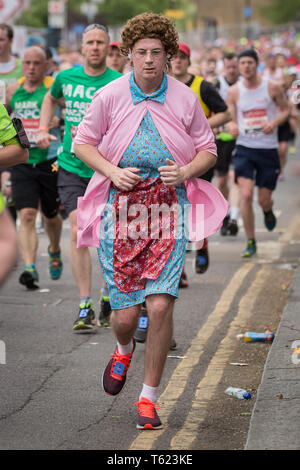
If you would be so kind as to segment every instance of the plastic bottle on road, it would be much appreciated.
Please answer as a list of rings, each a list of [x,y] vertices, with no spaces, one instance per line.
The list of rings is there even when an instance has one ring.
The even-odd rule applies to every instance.
[[[239,399],[249,399],[251,398],[251,394],[245,390],[240,388],[232,387],[228,387],[225,391],[225,393],[231,396],[235,397]]]
[[[263,333],[251,332],[247,332],[243,334],[238,334],[237,337],[238,340],[242,340],[246,342],[272,342],[274,339],[275,335],[271,332],[267,326],[266,325],[265,332]]]

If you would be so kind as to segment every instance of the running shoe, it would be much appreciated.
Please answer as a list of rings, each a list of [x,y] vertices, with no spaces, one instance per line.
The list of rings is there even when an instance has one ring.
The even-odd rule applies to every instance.
[[[30,264],[32,265],[26,265],[22,274],[21,274],[19,278],[19,282],[23,285],[25,285],[28,290],[32,290],[37,289],[40,287],[36,284],[39,280],[39,276],[34,264]]]
[[[180,278],[179,284],[179,288],[184,288],[188,287],[189,284],[188,284],[186,272],[185,273],[184,267]]]
[[[102,297],[100,301],[100,313],[99,315],[98,326],[103,327],[109,327],[110,323],[111,306],[110,304],[109,297]]]
[[[91,329],[95,326],[94,325],[95,316],[93,308],[93,304],[94,303],[91,302],[87,303],[81,303],[79,307],[79,310],[78,317],[75,321],[73,325],[73,330],[77,331],[78,330],[86,330]]]
[[[268,210],[270,211],[264,211],[264,221],[266,228],[270,231],[271,231],[275,228],[277,220],[276,221],[276,217],[272,210]]]
[[[247,258],[249,258],[253,256],[256,252],[256,244],[255,240],[248,240],[247,246],[245,250],[242,253],[242,257]]]
[[[138,406],[138,418],[137,429],[144,430],[155,430],[163,428],[163,426],[160,420],[156,411],[160,409],[160,406],[152,402],[148,399],[144,397],[141,397],[140,401],[133,405]]]
[[[201,249],[196,251],[195,268],[196,272],[200,274],[205,273],[207,270],[209,265],[209,261],[208,248],[203,248]]]
[[[147,335],[148,322],[147,309],[144,307],[142,307],[139,319],[139,323],[137,328],[134,334],[134,338],[137,342],[141,343],[145,343]]]
[[[48,257],[49,263],[49,273],[52,280],[58,280],[61,276],[63,268],[63,264],[61,259],[60,250],[56,253],[51,253],[49,247],[48,246],[48,251],[49,259]]]
[[[113,396],[118,394],[122,389],[126,381],[127,372],[130,367],[132,357],[135,347],[135,338],[132,339],[133,345],[131,354],[124,355],[120,354],[117,347],[116,348],[114,354],[111,354],[111,359],[106,367],[102,377],[102,384],[104,391],[108,394]]]
[[[233,219],[230,219],[227,226],[227,233],[228,231],[229,235],[236,236],[238,232],[239,228],[238,227],[237,221]]]
[[[289,148],[289,153],[294,154],[296,153],[296,147],[294,145],[290,145]]]
[[[168,349],[172,350],[172,351],[177,349],[177,344],[174,338],[172,338],[170,348]]]
[[[222,226],[220,230],[220,232],[222,236],[226,236],[227,235],[227,231],[229,220],[229,216],[226,216],[223,220]]]

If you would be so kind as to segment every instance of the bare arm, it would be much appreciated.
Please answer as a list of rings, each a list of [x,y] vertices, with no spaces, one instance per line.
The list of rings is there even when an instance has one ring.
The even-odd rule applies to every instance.
[[[222,126],[231,120],[231,115],[229,109],[226,110],[226,111],[214,114],[214,115],[209,118],[208,119],[208,124],[209,122],[211,129],[216,128]]]
[[[60,100],[53,97],[50,93],[50,91],[48,91],[44,98],[41,109],[40,118],[40,130],[37,136],[37,143],[38,147],[44,149],[48,148],[53,140],[57,140],[57,138],[49,133],[49,129],[51,128],[51,122],[55,114],[56,108],[60,103]]]
[[[13,166],[21,163],[25,163],[28,159],[29,153],[28,155],[28,150],[18,145],[12,144],[14,145],[8,145],[0,149],[0,168]]]
[[[6,105],[10,106],[12,97],[16,91],[18,89],[19,85],[18,83],[14,83],[7,86],[6,93]]]
[[[280,111],[280,113],[278,117],[272,121],[265,124],[262,129],[265,134],[269,134],[273,132],[276,127],[283,123],[287,120],[289,116],[290,110],[287,98],[283,88],[280,84],[270,81],[269,84],[269,91],[270,95],[277,105]]]
[[[235,85],[229,88],[226,101],[231,115],[231,120],[226,126],[230,134],[235,138],[237,138],[239,133],[238,129],[237,114],[237,104],[236,106],[237,101],[238,87]]]

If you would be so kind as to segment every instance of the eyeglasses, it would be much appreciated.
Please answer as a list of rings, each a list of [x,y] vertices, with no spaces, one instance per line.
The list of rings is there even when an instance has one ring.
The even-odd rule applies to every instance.
[[[108,30],[107,26],[96,23],[88,25],[85,29],[84,32],[85,33],[92,30],[96,28],[101,30],[107,33],[108,35]]]
[[[138,49],[134,51],[133,50],[133,55],[134,55],[138,58],[145,58],[149,52],[152,59],[158,58],[164,52],[163,49],[158,49],[148,50],[142,49]]]

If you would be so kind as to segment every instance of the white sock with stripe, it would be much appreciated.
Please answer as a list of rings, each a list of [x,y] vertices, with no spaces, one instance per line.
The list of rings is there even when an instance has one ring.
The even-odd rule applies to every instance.
[[[139,398],[140,401],[142,397],[149,399],[151,402],[155,403],[157,399],[158,391],[158,387],[152,387],[145,384],[143,384],[143,386],[142,391]]]

